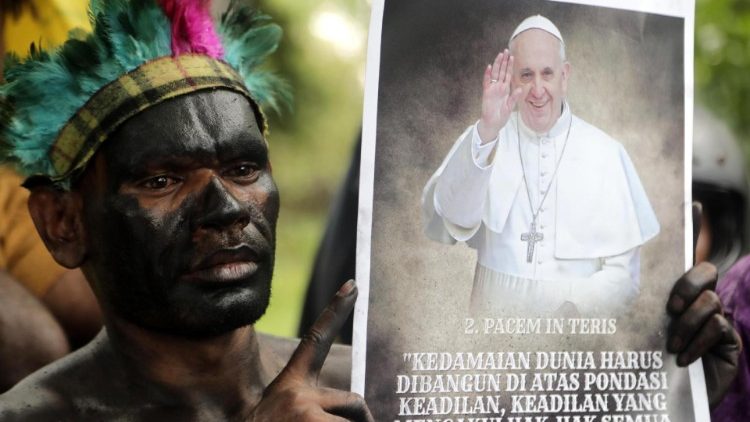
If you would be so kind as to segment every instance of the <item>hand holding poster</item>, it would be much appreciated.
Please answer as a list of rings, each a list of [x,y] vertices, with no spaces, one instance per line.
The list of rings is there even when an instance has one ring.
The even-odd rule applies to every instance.
[[[380,1],[373,4],[362,162],[357,278],[362,292],[355,319],[354,389],[363,394],[378,421],[556,421],[640,422],[709,420],[701,363],[682,370],[666,350],[668,316],[664,309],[673,283],[691,263],[691,234],[689,226],[689,143],[692,119],[692,62],[692,2],[660,2],[637,7],[625,2],[618,9],[612,2],[486,1]]]

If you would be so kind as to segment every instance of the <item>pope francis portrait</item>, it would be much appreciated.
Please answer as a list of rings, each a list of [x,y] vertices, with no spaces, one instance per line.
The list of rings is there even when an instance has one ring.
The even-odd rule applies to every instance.
[[[425,230],[428,238],[445,243],[465,242],[478,252],[470,306],[473,314],[500,313],[508,315],[619,315],[629,307],[640,291],[640,247],[659,233],[659,224],[634,167],[622,145],[604,132],[576,116],[565,98],[572,66],[566,59],[565,44],[559,29],[548,19],[537,15],[525,19],[513,32],[508,45],[484,70],[480,117],[459,138],[424,188],[422,202]]]

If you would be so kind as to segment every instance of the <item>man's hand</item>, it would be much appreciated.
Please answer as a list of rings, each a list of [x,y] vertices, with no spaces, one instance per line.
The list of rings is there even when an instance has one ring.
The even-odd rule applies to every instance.
[[[477,127],[482,143],[490,142],[496,137],[501,128],[505,126],[515,105],[522,93],[521,88],[516,88],[511,94],[511,83],[513,71],[513,58],[507,48],[497,55],[493,63],[487,66],[484,73],[481,117]]]
[[[714,407],[719,403],[738,371],[738,361],[741,350],[741,340],[729,321],[723,315],[722,308],[719,298],[714,292],[718,274],[716,269],[711,263],[700,263],[692,268],[675,283],[668,301],[667,310],[672,317],[668,331],[667,348],[669,352],[677,354],[677,364],[684,367],[702,357],[710,407]]]
[[[353,281],[349,281],[341,287],[332,301],[303,338],[286,366],[272,383],[265,390],[261,401],[255,409],[252,420],[256,422],[267,421],[281,422],[286,421],[360,421],[371,422],[373,418],[364,400],[360,395],[346,391],[317,387],[317,378],[336,335],[352,310],[357,296],[357,290]]]

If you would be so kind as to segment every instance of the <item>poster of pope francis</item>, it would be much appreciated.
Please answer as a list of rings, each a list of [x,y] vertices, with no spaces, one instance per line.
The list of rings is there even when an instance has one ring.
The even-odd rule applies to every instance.
[[[482,79],[481,111],[478,119],[458,139],[439,168],[425,186],[422,201],[428,238],[447,243],[465,242],[478,253],[471,299],[471,312],[514,314],[531,311],[543,315],[574,313],[586,315],[616,315],[628,307],[639,293],[641,247],[659,233],[659,224],[633,163],[621,143],[575,114],[567,101],[568,81],[575,69],[567,58],[565,41],[558,27],[546,17],[534,15],[523,20],[512,33],[507,45],[485,69]]]
[[[621,422],[707,421],[706,388],[700,365],[680,369],[665,347],[669,322],[665,306],[673,284],[692,264],[690,181],[692,114],[693,3],[689,0],[636,2],[625,0],[474,0],[374,0],[367,61],[360,181],[356,279],[360,292],[354,316],[353,390],[363,393],[377,421],[476,421]]]

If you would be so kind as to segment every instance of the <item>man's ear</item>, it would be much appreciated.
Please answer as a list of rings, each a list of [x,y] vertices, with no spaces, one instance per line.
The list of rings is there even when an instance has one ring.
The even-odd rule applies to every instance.
[[[76,192],[61,191],[52,187],[43,186],[33,188],[29,198],[28,205],[32,219],[41,238],[56,261],[61,265],[68,268],[76,268],[82,264],[86,255],[86,237],[82,222],[82,202],[80,194]]]
[[[570,62],[566,61],[563,63],[562,78],[563,94],[566,95],[567,93],[568,81],[570,77],[572,68]]]

